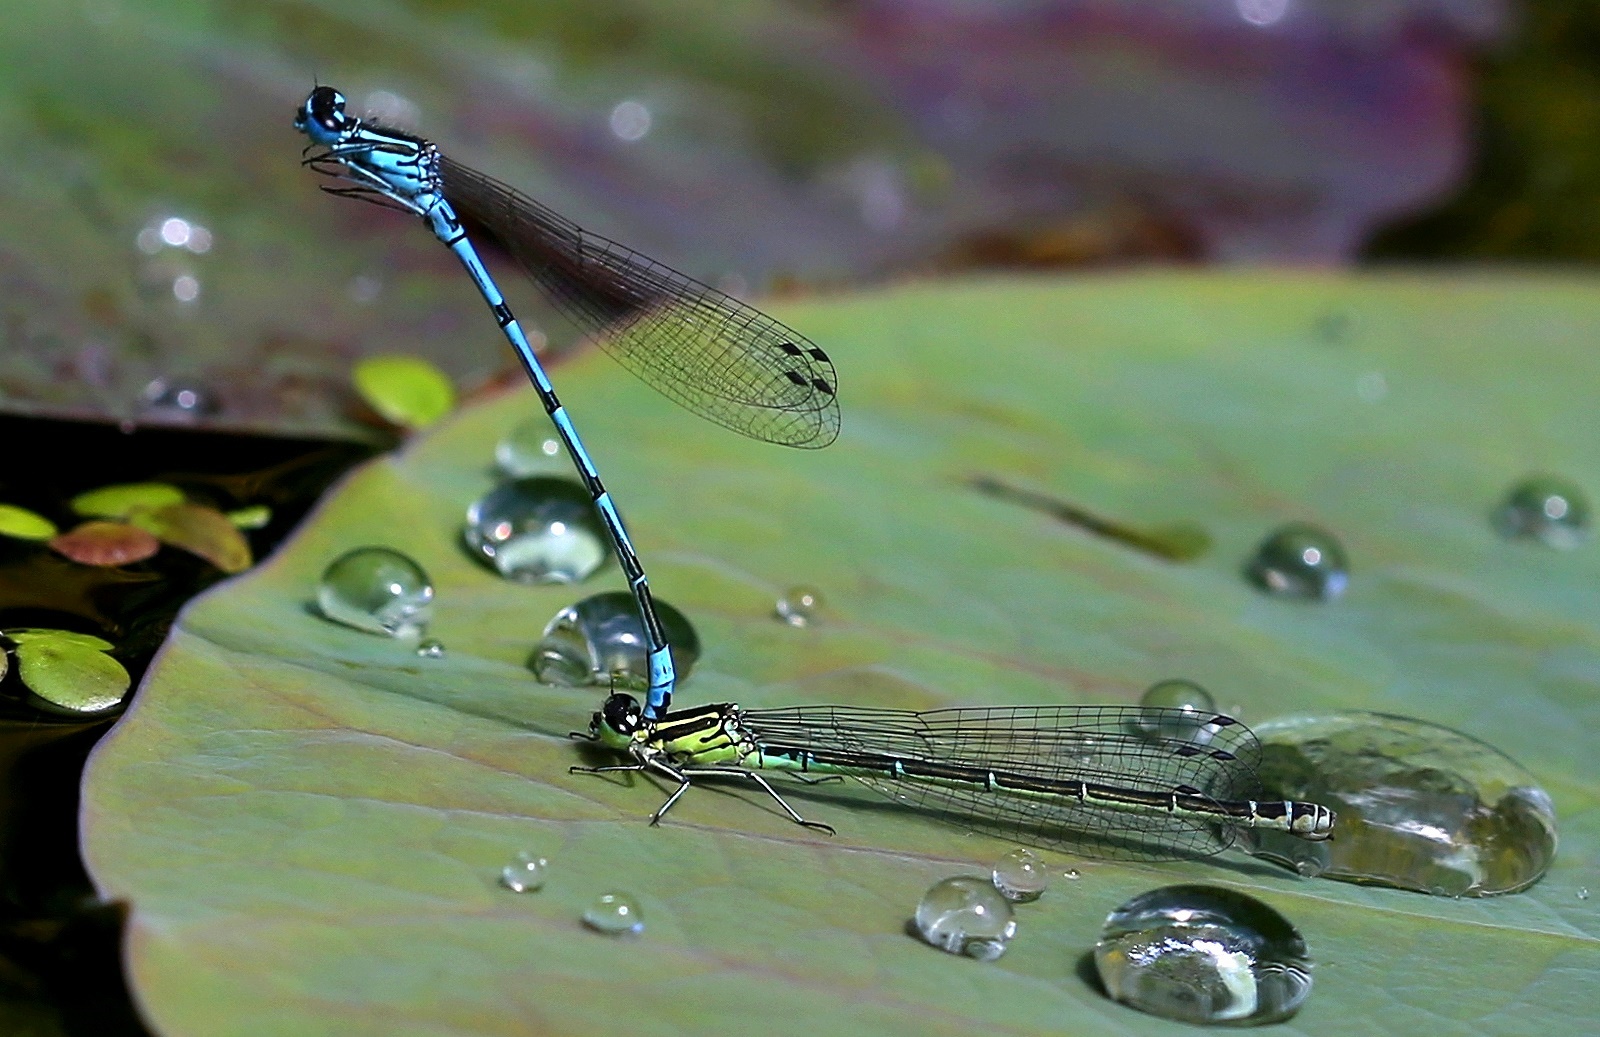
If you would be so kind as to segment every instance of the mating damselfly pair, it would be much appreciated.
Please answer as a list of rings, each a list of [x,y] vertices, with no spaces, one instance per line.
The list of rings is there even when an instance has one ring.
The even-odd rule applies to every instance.
[[[324,189],[419,215],[464,265],[520,359],[602,518],[639,607],[647,641],[649,688],[645,703],[618,692],[595,714],[587,737],[629,758],[630,763],[577,770],[642,772],[678,783],[651,820],[657,822],[699,777],[740,777],[757,783],[798,824],[831,832],[831,826],[803,818],[758,771],[788,772],[808,782],[848,776],[890,797],[1023,842],[1065,846],[1110,858],[1153,859],[1209,856],[1231,845],[1242,828],[1277,829],[1313,841],[1331,837],[1334,814],[1318,804],[1261,801],[1256,769],[1261,749],[1247,728],[1222,715],[1203,720],[1194,739],[1163,736],[1163,723],[1193,720],[1183,712],[1112,706],[961,708],[925,712],[834,706],[747,710],[730,703],[669,712],[676,674],[646,576],[607,491],[531,346],[466,234],[464,220],[480,226],[516,259],[562,311],[627,368],[696,414],[757,439],[803,448],[832,443],[840,424],[834,368],[827,355],[804,337],[746,304],[579,226],[504,184],[446,158],[426,139],[347,114],[345,97],[329,87],[317,87],[297,111],[295,125],[311,139],[303,163],[340,181]]]
[[[1263,800],[1256,771],[1262,750],[1250,730],[1226,715],[1138,706],[959,707],[922,712],[839,705],[747,710],[729,702],[675,711],[655,721],[629,693],[612,693],[581,736],[630,759],[630,763],[572,769],[578,773],[637,772],[677,783],[650,821],[655,824],[700,777],[749,779],[771,797],[794,823],[832,833],[833,827],[801,816],[760,771],[782,772],[809,782],[850,777],[896,802],[1029,845],[1062,847],[1104,858],[1150,860],[1206,857],[1230,847],[1243,829],[1271,829],[1314,841],[1332,838],[1334,812],[1316,803]]]
[[[349,114],[343,94],[319,85],[297,111],[294,125],[311,139],[302,163],[339,181],[324,190],[406,211],[422,218],[465,267],[515,351],[591,497],[636,600],[645,632],[649,681],[646,714],[655,719],[668,710],[676,677],[665,632],[653,603],[646,574],[612,500],[533,349],[467,235],[464,223],[470,221],[494,239],[535,279],[555,306],[629,370],[695,414],[753,438],[796,447],[824,447],[836,438],[840,423],[834,366],[825,352],[792,329],[726,294],[576,224],[516,190],[445,157],[432,142]]]

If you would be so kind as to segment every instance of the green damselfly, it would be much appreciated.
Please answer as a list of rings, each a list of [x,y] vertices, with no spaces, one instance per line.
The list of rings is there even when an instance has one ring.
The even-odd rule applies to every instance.
[[[951,708],[923,712],[846,706],[809,706],[757,710],[726,703],[674,711],[652,723],[634,696],[613,692],[593,716],[587,734],[574,733],[630,758],[629,764],[571,768],[575,773],[640,772],[678,783],[649,821],[656,824],[698,778],[730,777],[753,781],[797,824],[832,833],[832,826],[804,818],[774,788],[762,771],[785,772],[810,783],[849,776],[898,803],[1023,843],[1064,848],[1103,858],[1150,860],[1206,857],[1229,847],[1242,829],[1276,829],[1313,841],[1331,838],[1335,814],[1319,804],[1262,800],[1256,771],[1261,747],[1247,727],[1230,717],[1135,706],[1036,706]],[[1161,733],[1190,730],[1191,738]]]

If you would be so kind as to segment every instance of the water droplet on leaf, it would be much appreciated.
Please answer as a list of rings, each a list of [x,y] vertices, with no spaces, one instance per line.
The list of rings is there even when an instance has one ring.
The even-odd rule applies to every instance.
[[[987,961],[1000,957],[1016,931],[1013,909],[1009,900],[997,890],[993,882],[974,877],[954,877],[940,881],[928,889],[918,903],[912,924],[920,937],[932,946],[953,954],[961,954]]]
[[[633,594],[618,591],[596,594],[560,611],[546,626],[532,657],[531,668],[542,683],[568,686],[614,683],[620,687],[644,687],[648,682],[646,637]],[[653,601],[670,645],[670,654],[680,682],[689,675],[701,651],[697,632],[682,613],[658,597]]]
[[[330,619],[361,630],[398,637],[416,636],[431,618],[434,589],[426,572],[414,561],[400,552],[384,547],[361,547],[340,556],[327,567],[318,586],[318,603],[323,615]]]
[[[608,936],[618,936],[635,935],[643,931],[644,926],[639,907],[632,897],[624,893],[615,892],[602,895],[583,913],[582,921],[588,928]]]
[[[501,884],[512,892],[519,893],[533,892],[539,890],[544,884],[549,862],[544,858],[525,852],[520,852],[502,870],[500,878]]]
[[[813,622],[823,603],[821,592],[809,586],[798,586],[787,589],[776,603],[775,611],[778,618],[794,627],[804,627]]]
[[[1248,578],[1262,589],[1282,596],[1331,601],[1341,595],[1348,585],[1349,567],[1343,548],[1331,534],[1309,524],[1293,523],[1281,528],[1262,541],[1246,568]]]
[[[495,449],[495,462],[500,471],[511,479],[541,474],[569,474],[572,469],[560,442],[553,434],[550,419],[541,415],[518,424],[500,440]]]
[[[1216,729],[1210,724],[1217,714],[1215,699],[1206,689],[1187,679],[1170,679],[1151,685],[1139,700],[1143,711],[1138,722],[1139,733],[1154,739],[1173,739],[1202,743],[1209,742]]]
[[[1495,524],[1503,536],[1529,538],[1558,549],[1570,549],[1577,546],[1586,537],[1591,521],[1589,503],[1580,489],[1568,481],[1549,476],[1540,476],[1526,479],[1513,488],[1495,516]]]
[[[610,552],[610,540],[585,488],[569,479],[535,475],[500,484],[468,508],[462,537],[469,551],[508,578],[531,583],[575,583],[587,578],[605,562]]]
[[[1030,902],[1038,899],[1047,890],[1050,879],[1043,860],[1035,851],[1024,848],[1019,848],[1006,854],[993,866],[991,876],[994,887],[1009,900],[1016,902]]]

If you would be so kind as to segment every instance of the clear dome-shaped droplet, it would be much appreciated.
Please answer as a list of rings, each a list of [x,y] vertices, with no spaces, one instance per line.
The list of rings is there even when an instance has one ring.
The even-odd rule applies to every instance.
[[[1568,481],[1550,476],[1528,478],[1513,488],[1495,516],[1495,524],[1503,536],[1535,539],[1553,548],[1569,549],[1578,545],[1586,537],[1591,521],[1589,503],[1580,489]]]
[[[420,641],[416,649],[416,653],[419,657],[435,659],[442,658],[447,654],[444,644],[437,639],[429,638]]]
[[[634,935],[642,932],[644,926],[639,907],[635,900],[625,893],[615,892],[601,895],[582,915],[583,923],[592,930],[610,936]]]
[[[362,547],[350,551],[333,561],[325,570],[319,584],[317,598],[320,610],[326,618],[362,630],[399,637],[417,636],[430,619],[434,589],[426,572],[414,561],[400,552],[384,547]]]
[[[572,471],[571,463],[566,457],[560,441],[555,437],[550,420],[542,415],[522,422],[509,431],[495,446],[495,464],[501,472],[513,479],[542,474],[566,475]]]
[[[469,551],[508,578],[528,583],[575,583],[589,576],[604,563],[610,552],[610,541],[585,489],[571,480],[535,475],[502,483],[469,507],[462,535]]]
[[[1169,679],[1151,685],[1139,700],[1142,710],[1137,721],[1138,732],[1152,739],[1173,739],[1202,743],[1209,742],[1217,729],[1212,723],[1217,715],[1215,700],[1207,690],[1194,682],[1183,679]]]
[[[526,852],[519,852],[501,871],[500,881],[504,887],[515,893],[533,892],[539,890],[544,884],[548,868],[548,860]]]
[[[1338,598],[1348,586],[1349,568],[1343,548],[1331,534],[1308,524],[1294,523],[1283,527],[1262,541],[1246,568],[1247,577],[1263,590],[1282,596],[1321,600]]]
[[[820,591],[808,586],[797,586],[788,589],[778,598],[775,608],[776,616],[791,626],[804,627],[811,624],[822,606],[823,599]]]
[[[1484,896],[1515,892],[1535,883],[1553,862],[1558,838],[1553,801],[1524,768],[1491,746],[1453,730],[1415,719],[1351,710],[1332,714],[1279,717],[1255,726],[1263,747],[1260,775],[1266,798],[1316,802],[1337,812],[1334,839],[1315,843],[1263,829],[1241,829],[1241,847],[1255,854],[1287,865],[1304,874],[1451,896]]]
[[[1050,877],[1044,861],[1035,851],[1024,848],[1019,848],[1004,855],[993,866],[991,876],[994,887],[1009,900],[1015,902],[1029,902],[1039,899],[1049,886]]]
[[[1311,992],[1310,960],[1304,939],[1284,917],[1267,905],[1238,891],[1197,885],[1163,887],[1131,899],[1109,915],[1093,954],[1097,971],[1108,993],[1115,999],[1154,1015],[1191,1023],[1256,1025],[1280,1021],[1292,1016]]]
[[[540,682],[562,686],[607,685],[642,688],[648,684],[647,647],[646,637],[635,599],[629,592],[614,591],[597,594],[564,608],[549,621],[529,663]],[[682,613],[658,597],[653,602],[666,634],[677,679],[681,682],[692,670],[701,650],[696,630]]]
[[[940,881],[928,889],[917,905],[913,923],[918,935],[931,945],[953,954],[962,954],[983,960],[994,960],[1002,955],[1017,929],[1011,902],[997,889],[992,881],[974,877],[955,877]]]

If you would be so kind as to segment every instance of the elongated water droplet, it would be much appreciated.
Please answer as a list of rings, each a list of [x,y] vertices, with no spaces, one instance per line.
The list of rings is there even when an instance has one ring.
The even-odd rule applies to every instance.
[[[1309,524],[1293,523],[1281,528],[1262,541],[1246,568],[1247,577],[1263,590],[1282,596],[1321,600],[1331,600],[1340,596],[1348,586],[1349,568],[1343,548],[1331,534]]]
[[[1077,868],[1072,868],[1067,870],[1063,873],[1063,877],[1071,881],[1075,881],[1081,878],[1081,872]]]
[[[588,577],[604,563],[610,552],[610,541],[586,491],[574,481],[546,476],[530,476],[501,484],[469,507],[462,535],[469,551],[508,578],[529,583],[575,583]]]
[[[1170,679],[1151,685],[1141,697],[1140,704],[1144,710],[1138,722],[1139,732],[1153,739],[1175,739],[1202,743],[1209,742],[1216,729],[1211,723],[1218,713],[1213,696],[1200,685],[1185,679]]]
[[[429,638],[420,642],[416,649],[416,653],[419,657],[436,659],[445,657],[446,651],[444,644],[436,639]]]
[[[1335,838],[1314,843],[1279,832],[1251,828],[1241,832],[1241,848],[1308,874],[1450,896],[1486,896],[1518,891],[1538,880],[1552,864],[1558,839],[1555,812],[1550,797],[1524,768],[1489,745],[1453,730],[1419,720],[1383,714],[1352,711],[1332,714],[1279,717],[1255,726],[1263,747],[1260,772],[1265,798],[1316,802],[1336,811]]]
[[[644,925],[638,904],[627,893],[613,892],[600,896],[582,915],[583,923],[592,930],[610,936],[620,936],[635,935],[643,931]]]
[[[1293,1015],[1312,990],[1311,963],[1304,939],[1284,917],[1267,905],[1240,892],[1213,887],[1186,885],[1165,887],[1137,896],[1110,913],[1094,953],[1095,966],[1108,993],[1115,999],[1154,1015],[1192,1023],[1262,1024],[1280,1021]]]
[[[962,954],[988,961],[1000,957],[1017,929],[1011,902],[997,890],[993,882],[974,877],[955,877],[940,881],[928,889],[917,905],[913,923],[918,934],[930,945],[953,954]]]
[[[820,591],[808,586],[798,586],[787,589],[777,600],[775,610],[777,617],[793,627],[805,627],[812,623],[818,610],[822,607],[822,596]]]
[[[589,597],[560,611],[546,626],[529,665],[542,683],[569,686],[615,683],[619,687],[644,687],[648,682],[646,634],[632,593],[606,592]],[[677,676],[680,682],[691,672],[701,650],[697,632],[682,613],[658,597],[653,602],[668,639]]]
[[[1548,546],[1560,549],[1570,549],[1580,544],[1587,534],[1591,521],[1589,503],[1580,489],[1568,481],[1550,476],[1539,476],[1524,480],[1512,489],[1496,514],[1495,525],[1504,536],[1534,539]]]
[[[1050,880],[1049,873],[1042,858],[1032,850],[1020,848],[1006,854],[993,866],[991,876],[994,887],[1009,900],[1015,902],[1030,902],[1038,899],[1047,890]]]
[[[572,469],[559,440],[553,435],[551,423],[547,417],[540,415],[516,426],[497,443],[495,450],[495,463],[501,472],[513,479],[542,474],[549,475],[567,475]]]
[[[526,852],[519,852],[502,870],[500,879],[503,886],[513,892],[518,893],[535,892],[543,886],[548,868],[548,860]]]
[[[318,603],[324,617],[361,630],[398,637],[416,636],[431,618],[434,589],[426,572],[414,561],[400,552],[384,547],[362,547],[350,551],[333,561],[324,572],[318,587]]]

